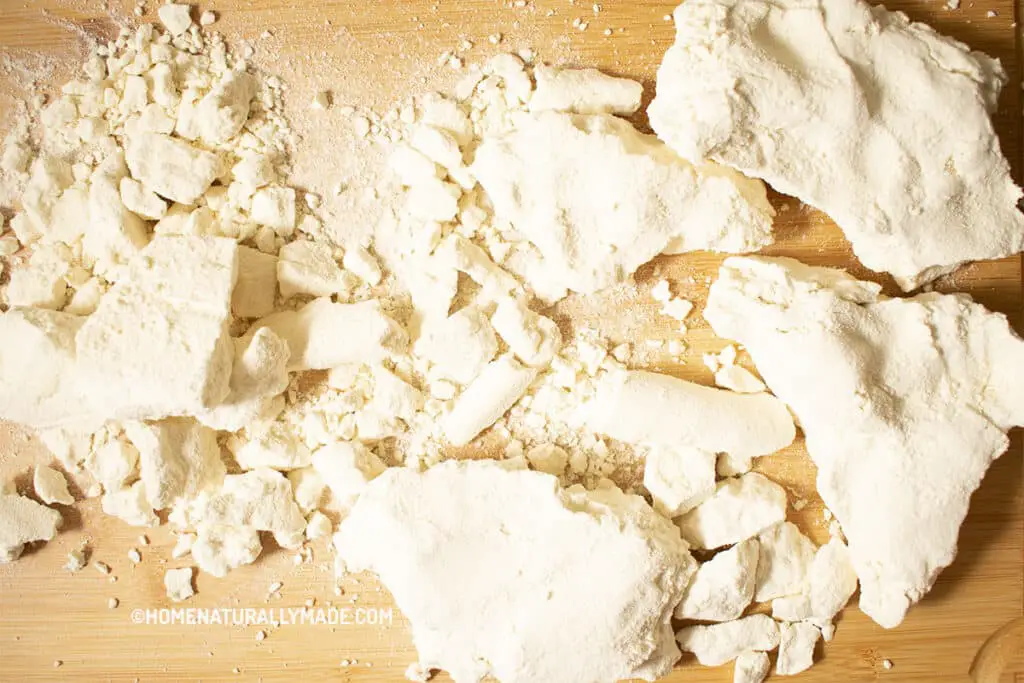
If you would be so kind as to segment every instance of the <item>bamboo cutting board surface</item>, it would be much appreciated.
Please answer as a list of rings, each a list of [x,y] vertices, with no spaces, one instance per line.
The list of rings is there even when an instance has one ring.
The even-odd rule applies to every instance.
[[[189,565],[188,560],[170,560],[171,535],[166,527],[146,531],[150,545],[140,545],[140,531],[101,514],[95,499],[65,511],[65,528],[55,541],[0,569],[0,680],[283,680],[398,681],[414,656],[407,623],[395,608],[386,624],[243,626],[133,624],[136,611],[169,607],[162,581],[165,569]],[[216,28],[232,40],[248,39],[256,48],[256,64],[285,79],[287,101],[305,145],[329,141],[340,119],[309,120],[307,102],[317,89],[331,89],[337,104],[383,107],[405,95],[445,86],[455,75],[437,64],[437,56],[468,38],[475,45],[465,56],[472,62],[498,51],[532,48],[542,60],[597,67],[644,81],[649,99],[657,65],[672,40],[671,3],[601,0],[597,13],[588,1],[530,1],[523,6],[491,0],[378,2],[334,0],[326,2],[227,0],[209,8],[219,13]],[[983,641],[1005,623],[1022,615],[1024,508],[1020,435],[1015,433],[1011,450],[990,469],[962,529],[959,557],[898,630],[882,630],[851,605],[839,618],[836,639],[818,652],[818,664],[795,681],[966,681],[968,667]],[[112,16],[133,19],[133,4],[0,0],[0,122],[6,128],[28,78],[61,83],[83,54],[82,35],[111,37],[117,30]],[[198,576],[198,594],[184,606],[233,609],[299,607],[313,597],[318,607],[388,608],[391,598],[371,578],[346,579],[342,596],[335,595],[328,549],[315,543],[312,562],[294,564],[293,553],[268,547],[256,564],[233,571],[227,579]],[[1001,59],[1010,77],[996,118],[1002,146],[1021,180],[1020,62],[1013,0],[964,0],[959,10],[950,10],[939,0],[903,0],[888,4]],[[615,342],[672,336],[646,292],[655,276],[668,277],[679,294],[703,305],[706,277],[714,275],[719,258],[694,255],[661,259],[637,273],[641,285],[629,309],[569,300],[558,312],[574,322],[595,324]],[[778,242],[767,253],[791,255],[814,264],[840,266],[866,277],[837,229],[823,215],[803,209],[792,200],[776,196]],[[1014,258],[967,267],[937,288],[969,292],[991,309],[1005,313],[1021,330],[1021,261]],[[811,503],[791,517],[822,542],[827,537],[813,485],[814,471],[800,443],[759,463],[760,469]],[[9,425],[0,427],[0,475],[13,476],[27,491],[30,464],[45,453],[33,437]],[[655,367],[709,384],[699,354],[722,347],[697,314],[686,340],[690,347],[687,365],[654,362]],[[67,554],[88,538],[93,558],[114,568],[108,577],[89,567],[74,575],[62,569]],[[707,670],[686,659],[667,681],[730,681],[731,665]],[[1000,681],[1024,681],[1023,656],[1012,663]],[[134,566],[127,557],[131,547],[142,552],[142,563]],[[272,582],[284,584],[276,596],[268,596]],[[152,0],[145,17],[152,21],[157,1]],[[588,24],[584,31],[572,26],[577,17]],[[644,326],[640,336],[626,318]],[[312,179],[317,168],[298,168]],[[487,40],[501,34],[499,46]]]

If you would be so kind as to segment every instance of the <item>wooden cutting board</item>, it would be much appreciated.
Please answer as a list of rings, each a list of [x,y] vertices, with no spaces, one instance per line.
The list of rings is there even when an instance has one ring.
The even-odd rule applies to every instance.
[[[161,583],[165,569],[190,564],[170,557],[171,535],[166,527],[145,531],[150,545],[141,544],[140,531],[100,514],[95,499],[65,511],[65,529],[55,541],[0,569],[0,680],[286,680],[397,681],[415,656],[406,620],[394,609],[389,624],[242,626],[134,624],[138,611],[171,606]],[[256,49],[255,63],[285,79],[287,99],[305,146],[329,143],[343,122],[334,112],[311,120],[307,104],[315,90],[331,89],[336,104],[382,107],[404,95],[446,85],[457,75],[436,58],[469,39],[468,62],[499,51],[532,48],[540,59],[598,67],[644,81],[650,98],[656,67],[673,37],[670,2],[600,1],[599,12],[588,2],[487,0],[375,2],[334,0],[326,2],[226,0],[216,7],[219,29],[231,40],[248,39]],[[962,528],[959,558],[898,630],[882,630],[851,605],[839,619],[836,639],[818,652],[818,664],[797,681],[966,681],[968,667],[985,638],[1022,612],[1024,501],[1020,434],[1015,434],[1012,447],[990,470]],[[112,16],[133,19],[134,4],[0,0],[0,121],[5,128],[28,79],[62,83],[83,54],[82,36],[110,36],[117,32]],[[203,574],[196,582],[199,593],[186,606],[229,609],[301,607],[306,603],[352,609],[391,607],[390,596],[369,578],[345,580],[343,596],[335,595],[328,549],[315,543],[312,562],[294,563],[294,553],[268,548],[255,565],[239,569],[223,581]],[[1021,146],[1020,67],[1013,0],[967,0],[955,11],[936,0],[901,0],[890,5],[1001,59],[1010,77],[996,120],[1003,147],[1020,177]],[[645,292],[656,272],[670,279],[679,293],[703,304],[706,277],[713,275],[720,259],[704,256],[662,258],[637,274],[643,284],[627,311],[571,300],[560,311],[578,323],[594,323],[616,342],[674,335]],[[838,230],[824,217],[779,196],[778,242],[768,253],[795,256],[810,263],[846,267],[865,277]],[[1015,258],[967,267],[938,288],[969,292],[991,309],[1009,314],[1018,330],[1021,322],[1021,261]],[[813,486],[814,470],[799,443],[785,453],[762,460],[759,468],[811,502],[792,517],[821,542],[826,536]],[[0,428],[0,474],[15,475],[25,491],[31,462],[45,453],[31,436],[8,426]],[[687,365],[654,362],[656,367],[710,383],[699,354],[724,346],[695,315]],[[89,567],[74,575],[62,568],[69,550],[77,547],[88,538],[93,557],[114,568],[109,577]],[[687,659],[668,681],[729,681],[732,666],[704,670]],[[316,184],[317,167],[298,163],[299,183]],[[1001,680],[1024,681],[1023,658]],[[141,551],[141,565],[128,561],[131,547]],[[284,584],[276,596],[267,596],[272,582]],[[338,143],[338,156],[351,151]]]

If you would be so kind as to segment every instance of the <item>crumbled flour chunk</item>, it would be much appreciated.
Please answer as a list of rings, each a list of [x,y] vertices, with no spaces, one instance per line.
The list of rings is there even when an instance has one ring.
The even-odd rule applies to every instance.
[[[233,340],[235,354],[229,384],[229,393],[223,402],[208,411],[197,415],[198,420],[207,426],[226,431],[236,431],[252,423],[272,419],[284,408],[284,401],[281,395],[288,386],[288,363],[290,352],[287,342],[279,337],[268,326],[256,330],[253,334]]]
[[[561,345],[561,334],[555,322],[530,310],[527,304],[521,299],[503,298],[498,301],[496,309],[491,318],[491,323],[498,334],[522,362],[531,367],[544,367],[549,364]]]
[[[145,188],[161,196],[186,205],[194,204],[222,172],[221,163],[215,154],[197,147],[184,140],[157,133],[139,131],[129,136],[125,150],[125,159],[134,179],[140,181]]]
[[[765,602],[777,598],[801,593],[805,586],[805,578],[809,568],[814,560],[816,550],[813,542],[802,533],[796,525],[786,521],[764,531],[758,536],[759,544],[759,555],[754,599],[759,602]]]
[[[414,346],[414,353],[432,363],[431,374],[463,384],[471,383],[493,358],[498,349],[497,337],[490,321],[482,311],[474,307],[464,307],[449,317],[427,322]]]
[[[260,189],[253,197],[251,214],[254,221],[272,228],[278,234],[284,237],[289,236],[294,229],[296,217],[295,202],[295,189],[277,186]]]
[[[537,370],[523,365],[510,354],[506,354],[488,364],[458,398],[451,410],[444,418],[444,432],[451,445],[459,446],[467,444],[482,431],[489,427],[522,397],[537,375]]]
[[[57,428],[36,430],[39,439],[52,455],[59,460],[63,467],[69,472],[77,472],[81,470],[83,463],[89,455],[93,447],[91,430],[59,427]]]
[[[37,496],[46,504],[73,505],[74,497],[69,493],[67,481],[62,473],[52,468],[38,464],[34,469],[33,478],[33,488]]]
[[[155,193],[145,188],[140,182],[128,177],[120,179],[119,188],[120,198],[125,207],[134,213],[144,218],[152,220],[159,220],[164,217],[167,211],[167,203]]]
[[[584,114],[601,114],[632,115],[640,108],[643,89],[642,83],[628,79],[610,76],[592,68],[568,69],[539,65],[533,71],[536,87],[529,101],[529,109],[533,112],[551,110]]]
[[[22,554],[25,544],[37,541],[49,541],[55,537],[62,520],[60,513],[36,502],[26,497],[4,491],[0,496],[0,563],[10,562],[18,559]]]
[[[66,276],[71,258],[70,252],[62,245],[44,245],[35,249],[24,267],[13,270],[6,294],[8,305],[16,307],[27,307],[59,310],[64,306],[67,294]]]
[[[527,470],[509,470],[489,461],[447,462],[421,473],[405,468],[391,468],[369,485],[335,536],[335,545],[348,571],[370,569],[378,574],[410,621],[422,668],[446,670],[458,681],[478,681],[488,675],[507,682],[534,680],[555,681],[570,680],[609,681],[637,677],[650,680],[667,673],[680,655],[672,639],[670,616],[693,572],[694,563],[675,529],[640,499],[612,487],[588,491],[581,488],[561,489],[555,477]]]
[[[326,488],[326,484],[321,476],[313,467],[309,466],[294,469],[289,471],[286,476],[291,484],[294,498],[301,511],[307,515],[321,506]]]
[[[374,256],[364,247],[360,245],[355,245],[346,250],[343,257],[343,265],[346,270],[351,272],[368,285],[375,286],[381,282],[383,275],[379,264]]]
[[[765,652],[750,650],[742,653],[735,659],[733,683],[762,683],[770,671],[770,659]]]
[[[157,526],[160,521],[148,499],[145,483],[141,479],[128,486],[107,489],[101,500],[101,506],[104,513],[118,518],[131,526],[148,527]]]
[[[289,549],[300,546],[305,520],[293,497],[290,483],[284,475],[268,468],[258,468],[238,475],[226,475],[219,491],[200,496],[193,501],[189,519],[211,526],[249,527],[258,531],[272,532],[278,544]],[[198,527],[199,535],[197,543],[204,538],[202,529]]]
[[[184,4],[179,4],[169,3],[160,6],[157,11],[160,20],[168,30],[172,36],[179,36],[185,33],[189,29],[192,24],[190,13],[191,9],[190,5]]]
[[[13,308],[0,315],[0,412],[3,418],[26,425],[44,428],[94,421],[94,408],[80,379],[75,340],[85,318],[49,310],[29,308]]]
[[[279,337],[286,341],[290,352],[288,367],[290,371],[313,369],[327,369],[349,363],[369,363],[380,360],[405,349],[407,342],[406,334],[396,322],[382,312],[379,302],[372,300],[351,304],[334,303],[328,298],[318,298],[295,311],[278,311],[258,320],[250,331],[251,335],[262,328],[269,328]]]
[[[941,570],[954,560],[958,530],[971,498],[989,464],[1008,447],[1007,430],[1024,422],[1024,382],[1014,369],[1024,367],[1024,342],[1013,333],[1004,316],[991,313],[964,295],[923,294],[906,300],[882,297],[876,284],[858,281],[838,270],[806,266],[792,259],[727,258],[711,291],[705,315],[717,333],[745,345],[770,389],[791,407],[805,432],[808,451],[818,468],[817,488],[848,540],[851,561],[861,584],[860,608],[884,627],[898,626],[908,608],[928,591]]]
[[[780,641],[780,626],[766,614],[755,614],[736,620],[717,624],[688,626],[680,630],[675,636],[682,651],[694,653],[700,663],[705,666],[719,666],[739,657],[743,652],[754,651],[764,652],[772,650],[778,646]]]
[[[561,476],[564,472],[568,463],[569,457],[565,450],[553,443],[544,443],[534,447],[525,453],[526,459],[535,470],[556,476]]]
[[[738,477],[721,481],[710,497],[678,520],[683,536],[693,547],[712,549],[739,542],[757,535],[764,530],[786,518],[786,494],[784,489],[760,474],[751,472]]]
[[[452,267],[470,277],[481,289],[480,298],[490,301],[496,301],[501,298],[521,291],[521,286],[514,277],[495,263],[484,249],[459,235],[453,233],[438,247],[438,252],[444,255]]]
[[[739,457],[767,455],[789,445],[795,437],[795,427],[785,405],[776,398],[766,395],[742,395],[696,384],[666,375],[643,371],[610,373],[599,382],[595,399],[591,408],[589,423],[594,430],[629,443],[648,443],[675,446],[686,446],[712,452],[725,452]]]
[[[545,277],[579,293],[590,293],[620,281],[679,239],[678,251],[703,249],[730,252],[754,251],[771,242],[772,211],[762,185],[751,194],[712,169],[706,172],[685,162],[652,137],[642,135],[627,122],[611,116],[567,114],[549,111],[515,116],[513,130],[505,135],[486,138],[478,149],[471,169],[493,203],[498,217],[509,222],[540,250]]]
[[[779,624],[780,638],[779,652],[775,671],[779,675],[795,675],[809,669],[813,664],[813,656],[815,647],[822,634],[816,626],[806,623],[799,623],[787,624]]]
[[[333,523],[329,517],[319,511],[315,511],[308,517],[305,534],[307,539],[314,540],[330,536],[334,532],[334,527]]]
[[[677,517],[701,503],[715,491],[716,457],[712,452],[681,446],[676,447],[655,445],[650,448],[645,459],[643,483],[653,497],[655,509],[669,517]]]
[[[298,294],[320,297],[326,297],[336,294],[347,294],[354,284],[350,275],[344,272],[335,259],[332,248],[329,244],[308,240],[297,240],[282,247],[278,254],[277,269],[277,279],[282,298],[288,299]]]
[[[146,493],[146,498],[151,507],[158,510],[169,508],[180,499],[191,499],[203,490],[219,488],[225,474],[225,467],[222,461],[215,431],[189,418],[168,418],[163,420],[145,423],[139,422],[124,423],[125,433],[139,452],[139,471]]]
[[[1009,256],[1024,248],[1024,216],[1015,208],[1022,194],[1014,183],[991,122],[1006,75],[999,62],[898,13],[858,0],[799,2],[702,0],[682,4],[675,10],[676,44],[667,52],[658,73],[657,96],[648,110],[652,127],[675,151],[696,164],[706,159],[733,167],[827,212],[844,231],[859,259],[870,269],[892,273],[904,289],[912,289],[968,261]]]
[[[237,257],[234,241],[221,238],[197,237],[158,237],[132,262],[129,272],[103,298],[95,313],[87,318],[76,336],[78,359],[94,400],[101,401],[107,415],[139,419],[157,419],[167,416],[195,414],[220,403],[228,395],[233,349],[227,333],[232,289],[236,278]]]
[[[174,602],[181,602],[186,600],[196,594],[192,584],[194,568],[190,567],[167,570],[164,577],[164,581],[167,597]]]
[[[339,441],[319,448],[312,456],[312,467],[330,490],[336,504],[343,509],[350,509],[369,483],[385,471],[386,466],[377,455],[358,442],[349,442]]]
[[[137,474],[140,455],[138,450],[126,437],[122,438],[121,434],[108,434],[99,438],[93,437],[93,442],[84,461],[85,468],[102,486],[105,491],[110,492],[119,490]]]
[[[179,110],[175,129],[178,134],[189,140],[199,139],[211,146],[226,143],[239,133],[249,116],[250,104],[256,89],[255,77],[243,70],[231,70],[226,72],[202,98],[192,106],[190,101],[185,100]],[[258,194],[253,199],[253,219],[259,221],[256,216],[256,201]],[[294,198],[294,191],[289,188],[285,192],[291,192]]]
[[[730,345],[717,355],[711,355],[705,354],[705,363],[713,372],[716,386],[728,389],[740,393],[758,393],[766,390],[765,384],[755,375],[744,367],[736,364],[737,351],[735,346]]]
[[[64,568],[66,570],[73,573],[81,570],[86,566],[88,557],[87,548],[76,548],[69,552]]]
[[[202,522],[196,526],[196,538],[191,549],[191,554],[200,570],[217,577],[224,577],[232,569],[254,562],[262,551],[258,530],[248,526],[237,526]]]
[[[833,537],[827,544],[818,549],[808,569],[805,587],[800,594],[777,598],[772,603],[772,614],[776,619],[793,622],[808,621],[821,628],[825,628],[846,604],[857,588],[857,578],[850,560],[849,550],[841,540]]]
[[[675,613],[675,618],[722,622],[738,619],[750,603],[753,597],[755,576],[758,559],[758,541],[751,537],[720,553],[710,560],[700,565]]]
[[[252,470],[258,468],[268,468],[283,471],[306,467],[311,464],[312,453],[308,447],[298,439],[296,435],[279,423],[274,423],[259,431],[246,440],[232,436],[228,444],[239,466],[244,470]]]

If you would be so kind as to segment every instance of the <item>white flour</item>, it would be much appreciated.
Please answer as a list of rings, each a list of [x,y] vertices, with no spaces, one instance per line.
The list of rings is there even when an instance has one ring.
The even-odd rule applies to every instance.
[[[203,32],[218,17],[169,3],[156,10],[164,29],[144,25],[92,50],[77,76],[47,101],[34,86],[0,152],[1,199],[16,210],[0,243],[7,280],[0,284],[0,416],[33,428],[76,487],[126,524],[151,528],[167,517],[178,535],[172,554],[219,578],[258,559],[268,538],[307,562],[313,541],[336,533],[337,568],[378,572],[410,621],[421,659],[407,674],[418,681],[442,667],[459,680],[605,681],[665,675],[680,656],[675,641],[707,665],[736,659],[737,680],[760,680],[768,669],[764,652],[780,646],[777,673],[800,672],[861,580],[863,608],[884,625],[893,625],[950,561],[968,497],[1018,417],[1019,390],[994,366],[1018,362],[1018,342],[999,318],[960,298],[881,299],[872,285],[785,261],[730,259],[713,289],[708,315],[717,330],[747,345],[766,382],[741,365],[735,345],[704,358],[719,389],[646,370],[658,356],[681,357],[699,283],[693,276],[669,284],[654,267],[650,292],[628,287],[638,269],[661,253],[756,251],[772,242],[772,209],[762,182],[691,154],[692,164],[621,117],[638,112],[644,88],[633,80],[539,64],[527,49],[467,65],[465,43],[441,56],[439,67],[459,74],[449,91],[350,105],[336,92],[291,85],[252,67],[248,46],[235,56],[219,36]],[[802,420],[824,498],[839,518],[832,541],[819,549],[786,519],[787,491],[752,469],[755,459],[789,447],[797,433],[789,408]],[[904,461],[882,463],[884,501],[854,486],[873,450],[859,439],[888,438],[898,428],[923,439],[924,414],[936,406],[951,418],[941,429],[979,435],[966,467],[937,473],[920,465],[921,442],[901,443]],[[75,502],[62,472],[40,461],[32,476],[36,502],[5,487],[0,499],[0,560],[16,560],[25,544],[53,539],[61,518],[50,506]],[[875,344],[876,376],[852,379],[853,408],[838,381],[822,388],[816,376],[839,373],[860,356],[844,324]],[[945,501],[931,536],[911,523],[912,481],[927,481]],[[166,572],[167,595],[176,602],[193,596],[193,566]],[[914,282],[955,263],[908,260],[888,269]],[[676,338],[663,342],[636,338],[647,317],[667,318]],[[677,113],[662,103],[653,115],[668,142],[681,149]],[[631,309],[622,329],[596,328],[607,306]],[[284,96],[302,99],[297,136],[283,114]],[[984,426],[964,423],[963,396],[974,396]],[[742,616],[753,599],[773,601],[773,616]],[[671,615],[719,624],[686,626],[673,639]],[[885,418],[849,435],[866,411]],[[921,406],[903,394],[932,387]],[[988,119],[968,106],[983,134]],[[841,320],[825,331],[823,310]],[[977,168],[1003,169],[990,155]],[[882,512],[897,520],[878,533]],[[927,321],[937,338],[916,334]]]

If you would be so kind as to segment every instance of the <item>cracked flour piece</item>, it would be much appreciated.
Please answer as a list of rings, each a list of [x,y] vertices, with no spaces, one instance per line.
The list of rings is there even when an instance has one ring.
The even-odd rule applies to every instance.
[[[137,472],[140,456],[138,450],[128,439],[113,435],[101,444],[93,444],[92,448],[87,448],[84,466],[91,476],[108,492],[119,490],[130,480],[134,480]]]
[[[160,20],[172,36],[179,36],[183,34],[191,27],[192,23],[190,15],[190,5],[184,4],[166,3],[158,8],[157,12]]]
[[[229,570],[254,562],[263,550],[257,530],[249,526],[236,526],[202,522],[196,528],[196,537],[191,548],[191,554],[200,570],[219,578],[226,576]]]
[[[603,114],[632,115],[640,108],[643,91],[642,84],[634,80],[610,76],[592,68],[565,69],[538,64],[533,71],[536,87],[528,103],[531,112],[551,110],[587,114]]]
[[[167,570],[164,577],[164,582],[166,590],[166,595],[174,602],[182,602],[195,595],[195,591],[192,586],[193,574],[194,571],[192,567],[185,567],[183,568]]]
[[[54,538],[62,521],[60,513],[23,496],[8,492],[4,489],[0,494],[0,564],[17,560],[22,554],[25,544],[37,541],[48,541]]]
[[[484,367],[476,378],[458,397],[451,411],[443,419],[444,435],[453,446],[465,446],[481,432],[492,425],[522,397],[537,375],[537,369],[523,365],[510,354],[505,354]]]
[[[524,300],[508,297],[498,300],[496,309],[490,320],[495,330],[523,363],[531,367],[542,368],[548,365],[559,350],[562,340],[558,326],[553,320],[532,311]]]
[[[327,243],[308,240],[297,240],[282,247],[279,252],[276,275],[282,298],[288,299],[296,295],[308,295],[316,297],[328,297],[334,294],[348,293],[355,285],[354,276],[342,270],[334,256],[334,249]]]
[[[742,653],[735,659],[733,683],[762,683],[770,671],[770,661],[768,655],[764,652],[750,650]]]
[[[786,515],[786,494],[783,488],[760,474],[751,472],[735,478],[726,479],[718,483],[716,492],[697,507],[687,513],[677,521],[683,536],[693,547],[712,549],[739,542],[754,536],[771,526],[784,520]]]
[[[287,370],[327,369],[350,363],[370,363],[381,360],[406,348],[407,341],[406,334],[396,322],[382,312],[378,300],[369,300],[351,304],[334,303],[328,298],[317,298],[296,311],[278,311],[256,321],[247,336],[253,335],[262,328],[269,328],[279,337],[287,342],[290,353]]]
[[[676,240],[675,251],[707,250],[729,252],[753,252],[770,243],[773,211],[767,201],[764,186],[756,182],[736,183],[727,177],[729,170],[695,168],[651,136],[642,135],[626,121],[607,115],[574,115],[551,111],[514,115],[512,132],[483,139],[471,169],[493,203],[497,217],[507,221],[540,251],[545,278],[580,293],[591,293],[625,279]]]
[[[779,625],[769,616],[762,614],[755,614],[737,620],[725,622],[719,624],[690,626],[682,628],[676,635],[677,642],[684,652],[691,652],[695,654],[700,664],[704,666],[719,666],[739,657],[742,653],[750,651],[770,651],[779,645],[780,639]]]
[[[999,62],[921,24],[909,22],[906,15],[857,0],[766,1],[702,0],[685,2],[675,10],[676,43],[666,54],[658,73],[657,96],[648,110],[652,128],[674,149],[690,162],[715,161],[757,178],[828,213],[844,231],[861,263],[874,270],[891,273],[905,290],[912,289],[968,261],[1009,256],[1024,248],[1024,218],[1015,206],[1022,194],[1012,180],[990,120],[1006,76]]]
[[[800,594],[777,598],[772,603],[773,618],[789,622],[808,621],[819,628],[826,628],[835,616],[846,604],[857,588],[857,577],[852,566],[848,547],[839,538],[832,538],[827,544],[819,548],[807,572],[807,580],[804,589]]]
[[[105,514],[117,517],[131,526],[148,527],[158,526],[160,521],[148,499],[145,483],[139,479],[129,486],[122,486],[118,488],[106,488],[106,492],[101,499],[101,508]]]
[[[387,467],[379,457],[357,441],[348,442],[338,441],[319,448],[312,456],[312,467],[332,493],[334,501],[343,509],[350,509],[372,480],[384,472]]]
[[[181,139],[150,132],[139,132],[128,137],[125,152],[125,160],[133,178],[141,182],[145,188],[161,196],[186,205],[192,205],[204,193],[223,170],[217,155],[194,146]]]
[[[407,468],[390,468],[369,485],[335,536],[335,546],[349,571],[372,570],[380,576],[411,623],[420,663],[426,669],[446,669],[458,683],[474,683],[489,675],[504,682],[537,681],[582,683],[637,678],[652,680],[667,673],[680,655],[672,639],[670,616],[696,566],[678,532],[641,499],[611,487],[588,491],[578,487],[562,490],[555,477],[526,470],[508,470],[491,461],[448,461],[421,473]]]
[[[205,237],[157,237],[130,263],[128,273],[103,296],[96,311],[85,319],[75,339],[83,382],[89,385],[90,398],[103,407],[104,415],[124,419],[158,419],[169,416],[198,414],[222,402],[228,394],[234,350],[226,327],[231,319],[230,304],[237,271],[237,247],[232,239]]]
[[[491,360],[497,352],[498,344],[495,332],[486,315],[476,307],[466,306],[450,316],[426,321],[421,334],[414,344],[414,353],[432,363],[431,374],[463,384],[469,384]]]
[[[175,132],[189,140],[199,139],[212,146],[226,143],[240,132],[250,114],[250,103],[255,93],[257,85],[254,77],[243,70],[232,70],[225,73],[218,83],[193,106],[188,99],[183,100],[182,105],[179,109]]]
[[[240,339],[233,339],[235,355],[229,385],[229,393],[223,402],[206,412],[195,416],[203,423],[210,427],[225,431],[236,431],[254,422],[273,419],[284,406],[284,399],[278,396],[288,387],[287,365],[290,353],[287,342],[278,336],[268,326]]]
[[[681,446],[674,447],[655,445],[650,448],[645,458],[643,482],[652,497],[656,509],[669,518],[677,517],[699,504],[714,492],[716,481],[716,455],[712,452]]]
[[[67,481],[61,472],[50,467],[36,464],[33,475],[33,488],[37,496],[46,504],[72,505],[75,501],[74,497],[69,493]]]
[[[813,542],[802,533],[797,526],[787,520],[764,531],[758,536],[759,549],[754,600],[764,602],[780,597],[798,594],[803,590],[808,569],[814,560],[816,550]]]
[[[146,493],[146,499],[152,508],[158,510],[169,508],[180,498],[195,498],[200,491],[219,487],[225,475],[225,467],[220,457],[220,449],[215,431],[189,418],[169,418],[161,421],[146,423],[125,423],[124,427],[126,435],[139,452],[139,471]]]
[[[750,603],[753,596],[755,575],[758,558],[758,541],[752,538],[741,542],[729,549],[719,553],[712,559],[700,565],[675,613],[675,618],[722,622],[738,619]]]
[[[809,669],[813,664],[813,656],[815,647],[822,634],[816,626],[806,623],[798,623],[788,624],[784,623],[779,625],[780,637],[780,644],[776,667],[776,675],[795,675]]]
[[[805,432],[808,451],[818,468],[817,488],[847,537],[852,564],[861,584],[860,608],[885,628],[900,624],[908,608],[928,591],[939,574],[955,557],[958,530],[968,510],[969,500],[991,462],[1008,448],[1007,430],[1024,423],[1024,342],[1013,333],[1003,315],[991,313],[964,295],[923,294],[907,299],[885,299],[873,283],[858,281],[838,270],[806,266],[792,259],[728,258],[711,288],[705,315],[717,334],[744,344],[771,390],[792,408]]]
[[[219,491],[212,493],[206,492],[191,503],[190,519],[199,522],[197,543],[207,543],[212,538],[220,542],[229,534],[209,527],[226,526],[272,532],[278,544],[289,549],[300,546],[306,520],[294,500],[290,481],[279,472],[266,468],[258,468],[242,474],[226,476]],[[193,547],[193,556],[199,559]],[[247,542],[242,546],[252,545]]]
[[[589,426],[596,431],[631,444],[648,443],[675,447],[686,446],[714,453],[725,452],[737,457],[755,457],[771,454],[789,445],[796,435],[793,421],[783,402],[767,394],[741,394],[697,384],[666,375],[644,371],[609,373],[599,381],[596,396],[590,408]]]
[[[58,427],[83,422],[101,422],[93,414],[96,406],[89,401],[79,381],[75,337],[86,318],[55,311],[27,308],[13,308],[0,315],[0,418],[38,428]]]
[[[312,452],[293,432],[280,423],[275,422],[265,426],[261,425],[250,428],[247,440],[235,435],[229,436],[227,444],[240,468],[244,470],[251,470],[259,468],[268,468],[280,471],[287,471],[306,467],[310,465]]]

